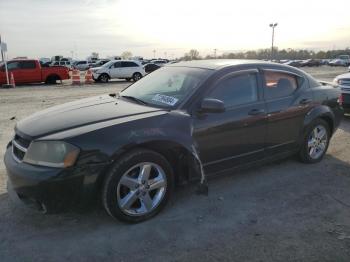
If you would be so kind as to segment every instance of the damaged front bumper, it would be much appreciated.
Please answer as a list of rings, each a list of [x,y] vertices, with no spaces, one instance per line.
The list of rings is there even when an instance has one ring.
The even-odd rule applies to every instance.
[[[57,212],[73,206],[80,205],[92,201],[96,199],[97,187],[97,180],[98,176],[106,167],[107,163],[90,165],[86,163],[83,167],[61,168],[57,168],[38,166],[16,161],[13,157],[11,152],[11,148],[8,148],[5,154],[4,160],[8,176],[8,192],[11,198],[18,202],[22,202],[41,211]]]

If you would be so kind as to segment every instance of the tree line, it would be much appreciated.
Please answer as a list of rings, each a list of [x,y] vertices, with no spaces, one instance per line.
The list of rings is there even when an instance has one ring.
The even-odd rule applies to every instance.
[[[293,60],[316,59],[332,59],[336,58],[340,55],[350,55],[350,48],[342,49],[338,50],[318,51],[317,52],[310,50],[285,49],[279,50],[278,48],[274,48],[274,60]],[[263,49],[238,52],[230,52],[224,53],[215,57],[212,55],[207,55],[204,57],[200,56],[199,52],[195,49],[191,49],[188,53],[185,53],[181,59],[186,61],[190,60],[207,59],[255,59],[264,60],[271,59],[271,49]]]

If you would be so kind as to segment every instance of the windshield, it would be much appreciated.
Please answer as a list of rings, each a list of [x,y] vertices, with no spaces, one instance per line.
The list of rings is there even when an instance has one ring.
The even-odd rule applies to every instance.
[[[114,64],[116,61],[110,61],[102,65],[102,67],[108,67]]]
[[[143,78],[120,93],[120,96],[127,96],[135,98],[145,103],[159,107],[170,108],[179,104],[197,88],[201,81],[205,79],[209,74],[209,70],[205,69],[181,67],[163,67]]]

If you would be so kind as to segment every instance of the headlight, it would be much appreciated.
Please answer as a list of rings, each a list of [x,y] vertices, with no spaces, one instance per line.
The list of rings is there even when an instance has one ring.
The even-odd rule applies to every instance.
[[[59,141],[37,141],[31,143],[22,161],[30,164],[60,168],[73,166],[79,154],[79,148],[65,142]]]

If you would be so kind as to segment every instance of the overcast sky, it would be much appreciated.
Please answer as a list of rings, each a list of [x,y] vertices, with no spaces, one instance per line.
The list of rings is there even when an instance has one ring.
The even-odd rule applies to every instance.
[[[135,55],[153,58],[153,50],[156,50],[156,57],[165,57],[165,51],[168,58],[181,56],[191,48],[198,49],[201,55],[212,54],[214,48],[218,49],[218,54],[230,51],[265,48],[271,46],[271,30],[268,25],[272,22],[278,22],[275,41],[278,48],[337,49],[350,47],[350,0],[287,0],[210,0],[96,0],[0,0],[0,32],[8,47],[8,56],[49,57],[58,54],[69,56],[73,54],[74,58],[85,58],[94,51],[99,53],[101,57],[112,55],[119,55],[124,51],[130,51]]]

